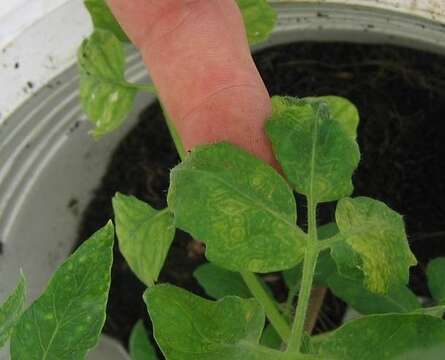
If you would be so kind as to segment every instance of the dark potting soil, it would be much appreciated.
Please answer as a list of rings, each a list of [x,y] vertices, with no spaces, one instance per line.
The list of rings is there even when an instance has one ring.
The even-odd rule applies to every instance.
[[[358,139],[362,154],[362,159],[358,170],[354,176],[355,194],[369,196],[385,202],[395,210],[404,215],[412,248],[419,260],[419,264],[412,272],[411,286],[418,294],[428,296],[424,272],[428,260],[445,254],[445,125],[445,57],[389,46],[342,44],[297,43],[268,49],[255,55],[255,60],[271,95],[311,96],[332,94],[346,97],[353,101],[359,109],[361,117]],[[179,161],[163,119],[159,105],[154,103],[141,114],[139,123],[120,144],[114,154],[101,184],[84,214],[79,233],[79,239],[86,239],[112,216],[111,198],[117,191],[133,195],[157,208],[165,208],[170,169]],[[131,328],[138,319],[148,317],[141,297],[144,287],[133,275],[116,247],[112,281],[105,332],[119,339],[126,345]],[[192,276],[194,269],[204,261],[202,244],[193,241],[186,233],[178,232],[160,278],[161,282],[170,282],[204,296],[202,290]],[[332,328],[339,324],[345,308],[343,303],[330,294],[326,298],[316,331]],[[281,300],[286,295],[279,276],[272,275],[266,277]],[[327,204],[320,209],[320,222],[332,221],[333,205]],[[300,200],[299,219],[304,226],[304,207]]]

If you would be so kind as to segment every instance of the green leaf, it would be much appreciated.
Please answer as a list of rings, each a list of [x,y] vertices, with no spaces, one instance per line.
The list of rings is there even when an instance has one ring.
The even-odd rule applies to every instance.
[[[16,288],[6,300],[0,307],[0,348],[4,346],[4,345],[10,337],[12,332],[22,313],[26,295],[26,281],[23,273],[21,273],[19,282]]]
[[[155,210],[147,204],[131,196],[127,196],[117,193],[113,199],[113,207],[115,215],[116,231],[119,242],[119,247],[128,264],[141,281],[150,287],[157,280],[166,258],[175,234],[175,228],[174,219],[167,209],[160,211]]]
[[[276,157],[282,166],[285,174],[297,192],[310,196],[316,203],[337,200],[351,194],[353,189],[351,177],[359,162],[360,156],[358,145],[355,140],[355,129],[351,124],[350,111],[339,112],[338,107],[331,111],[330,106],[332,99],[327,102],[322,98],[316,98],[299,99],[287,97],[272,97],[273,113],[266,125],[266,131],[272,142],[274,152]]]
[[[98,138],[120,127],[133,106],[134,100],[138,90],[135,86],[127,82],[124,77],[125,58],[123,46],[119,40],[110,32],[102,30],[96,30],[89,38],[84,40],[78,52],[78,62],[80,69],[80,97],[82,106],[90,120],[96,127],[93,131],[93,135]]]
[[[412,314],[388,314],[371,316],[349,322],[327,337],[321,345],[320,354],[322,358],[344,360],[415,360],[419,359],[426,360],[437,360],[442,358],[445,351],[445,322],[440,319],[426,315]]]
[[[281,338],[275,329],[269,323],[265,328],[262,335],[260,342],[261,345],[268,347],[273,349],[280,350],[282,346],[282,340]]]
[[[294,266],[302,259],[307,236],[296,225],[296,206],[293,194],[287,183],[274,169],[248,153],[228,143],[220,143],[197,147],[184,161],[171,171],[171,183],[168,195],[168,203],[175,216],[177,226],[207,244],[207,258],[219,266],[234,271],[270,272],[282,270]]]
[[[344,130],[351,138],[356,139],[357,135],[357,130],[359,123],[359,114],[357,108],[348,100],[344,98],[336,96],[322,96],[317,98],[327,103],[331,114],[332,118],[338,119],[339,124]]]
[[[217,266],[211,263],[207,263],[198,267],[194,274],[195,277],[208,295],[216,299],[220,299],[226,296],[237,296],[243,298],[250,298],[252,296],[239,273],[230,271]]]
[[[336,221],[342,235],[355,252],[359,254],[363,263],[362,269],[366,287],[371,291],[377,293],[387,293],[392,286],[408,284],[409,276],[409,268],[417,263],[415,257],[410,250],[406,236],[404,222],[402,217],[383,203],[366,197],[359,197],[355,198],[346,198],[339,201],[336,210]]]
[[[120,41],[125,42],[129,42],[128,38],[117,21],[104,0],[85,0],[84,3],[90,14],[94,25],[94,29],[100,29],[107,30],[113,33]]]
[[[132,360],[157,360],[158,358],[156,354],[156,351],[150,341],[149,342],[148,334],[144,326],[143,321],[138,321],[132,330],[129,341],[129,349],[130,355]]]
[[[267,0],[236,0],[241,11],[246,29],[248,41],[252,45],[267,40],[272,32],[275,26],[277,15],[275,11],[270,4],[268,4]]]
[[[439,304],[445,305],[445,257],[441,257],[433,260],[429,262],[426,273],[428,281],[428,286],[433,297]]]
[[[147,290],[144,296],[154,327],[155,338],[166,358],[170,360],[182,360],[186,359],[201,360],[290,360],[307,359],[294,354],[286,354],[258,345],[258,341],[264,326],[264,314],[259,304],[254,299],[241,299],[237,297],[226,297],[216,302],[203,299],[184,290],[170,285],[158,285]]]
[[[97,232],[63,263],[53,276],[44,292],[24,313],[15,327],[11,339],[11,360],[60,360],[83,359],[88,351],[96,345],[105,320],[105,313],[110,283],[114,235],[113,225],[110,221],[106,226]]]
[[[387,294],[376,294],[371,292],[364,287],[362,282],[346,278],[338,274],[333,273],[327,280],[327,285],[336,296],[340,298],[362,314],[398,313],[412,312],[417,310],[421,307],[415,295],[410,289],[403,285],[395,286],[391,288]]]

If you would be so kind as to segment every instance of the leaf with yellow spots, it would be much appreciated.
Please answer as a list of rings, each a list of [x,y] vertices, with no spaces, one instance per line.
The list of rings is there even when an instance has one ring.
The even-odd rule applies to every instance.
[[[220,267],[235,271],[250,271],[262,273],[286,269],[295,265],[302,259],[307,236],[296,225],[296,206],[293,193],[283,177],[271,167],[243,150],[225,142],[196,148],[180,165],[171,170],[171,183],[168,195],[169,210],[174,214],[176,226],[206,243],[206,257]]]
[[[93,348],[96,344],[105,320],[105,314],[111,275],[112,253],[114,238],[114,229],[111,222],[97,232],[63,263],[53,276],[43,294],[25,311],[14,329],[11,339],[11,360],[62,360],[83,359],[88,351]]]
[[[339,229],[345,240],[361,258],[365,285],[371,291],[377,293],[386,293],[392,286],[405,285],[409,279],[409,268],[417,263],[416,259],[409,248],[403,218],[382,202],[365,197],[345,198],[339,201],[336,210],[336,221]]]

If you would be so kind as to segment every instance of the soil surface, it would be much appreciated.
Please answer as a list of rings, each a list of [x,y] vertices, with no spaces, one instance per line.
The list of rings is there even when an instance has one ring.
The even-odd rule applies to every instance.
[[[412,248],[421,263],[412,272],[411,287],[419,294],[428,296],[424,273],[428,260],[445,254],[445,118],[445,58],[430,54],[389,46],[342,44],[299,43],[277,47],[256,53],[255,60],[271,95],[309,96],[330,94],[347,97],[358,106],[361,117],[358,139],[363,158],[354,177],[355,194],[369,196],[385,202],[404,216]],[[112,216],[111,198],[117,191],[133,195],[157,208],[165,208],[170,169],[179,161],[163,119],[159,105],[154,103],[141,114],[139,123],[118,146],[108,167],[107,172],[83,216],[79,231],[79,242],[87,238]],[[105,332],[127,343],[131,328],[138,319],[147,317],[142,298],[144,287],[131,272],[116,247],[110,298]],[[205,295],[191,275],[195,268],[204,261],[202,245],[183,233],[178,232],[160,279],[188,289],[200,295]],[[317,332],[337,326],[346,306],[329,294],[323,307]],[[282,299],[285,295],[280,276],[272,275],[267,277],[278,297]],[[333,219],[333,206],[328,204],[320,210],[320,222],[327,222]],[[299,221],[304,225],[304,204],[300,200]]]

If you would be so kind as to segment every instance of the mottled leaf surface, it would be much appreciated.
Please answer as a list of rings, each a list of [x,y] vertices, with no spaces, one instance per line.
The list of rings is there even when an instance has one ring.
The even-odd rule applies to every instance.
[[[98,339],[105,320],[105,313],[110,283],[114,229],[111,222],[97,232],[63,263],[53,276],[44,292],[24,313],[15,327],[11,339],[11,360],[64,360],[83,359],[88,351],[96,345]]]
[[[445,351],[445,321],[431,316],[415,314],[387,314],[370,316],[349,322],[327,337],[320,347],[320,354],[323,359],[354,360],[437,360],[442,358]]]
[[[371,291],[377,293],[386,293],[392,286],[403,285],[407,284],[409,279],[409,268],[417,263],[416,259],[410,250],[407,240],[403,218],[383,203],[366,197],[359,197],[355,198],[346,198],[339,201],[336,211],[336,221],[342,235],[355,252],[359,254],[363,263],[362,269],[366,287]]]
[[[240,274],[237,272],[230,271],[210,263],[206,263],[198,267],[193,276],[196,278],[207,294],[215,299],[220,299],[226,296],[237,296],[243,298],[251,298],[252,296]]]
[[[132,360],[157,360],[158,358],[155,349],[151,343],[149,339],[148,334],[144,326],[143,321],[138,321],[132,330],[129,341],[129,348],[130,356]]]
[[[332,96],[328,102],[321,98],[298,99],[289,97],[274,97],[272,101],[273,105],[273,113],[266,125],[266,131],[272,143],[275,156],[282,166],[286,176],[297,192],[310,196],[317,202],[323,202],[337,200],[351,194],[353,189],[351,177],[359,162],[360,156],[358,145],[355,140],[356,123],[349,118],[352,111],[339,111],[337,106],[331,112]]]
[[[90,14],[94,25],[95,29],[100,29],[107,30],[113,33],[120,41],[125,42],[129,42],[128,38],[117,21],[104,0],[85,0],[84,3]]]
[[[296,265],[302,258],[307,237],[296,225],[296,206],[293,194],[287,183],[274,169],[248,153],[228,143],[220,143],[198,147],[185,160],[171,171],[171,183],[168,196],[169,207],[173,211],[177,226],[207,244],[206,257],[217,265],[233,271],[269,272],[282,270]]]
[[[286,354],[258,345],[259,340],[265,321],[264,314],[259,304],[254,299],[241,299],[237,297],[226,297],[216,302],[206,300],[177,287],[166,285],[158,285],[147,290],[144,297],[154,328],[154,336],[164,355],[170,360],[182,360],[186,359],[203,360],[286,360],[311,359],[311,357],[303,357],[293,354]]]
[[[445,305],[445,257],[441,257],[430,261],[427,268],[427,272],[428,286],[433,297],[439,304]]]
[[[248,40],[251,45],[261,42],[266,41],[269,37],[273,30],[276,22],[277,15],[275,11],[267,1],[268,0],[236,0],[241,11],[245,25]]]
[[[4,346],[4,345],[11,335],[12,332],[23,311],[23,307],[25,302],[26,290],[26,282],[25,278],[22,273],[18,284],[14,290],[6,300],[0,307],[0,348]]]
[[[83,41],[78,53],[78,62],[80,70],[80,97],[82,106],[89,119],[95,126],[93,133],[94,137],[99,137],[116,129],[121,125],[132,108],[137,91],[135,87],[127,82],[124,77],[125,58],[124,51],[122,44],[117,37],[108,31],[100,30],[96,30],[91,36]]]
[[[164,263],[171,244],[174,238],[175,230],[174,219],[172,215],[168,210],[158,211],[154,209],[146,203],[137,199],[132,196],[127,196],[117,193],[113,199],[113,207],[115,215],[116,231],[119,243],[119,247],[122,253],[132,270],[142,282],[149,286],[154,284],[157,280]]]

